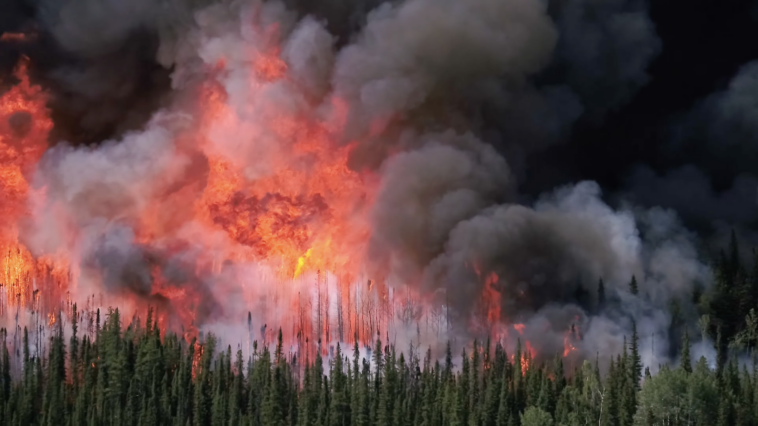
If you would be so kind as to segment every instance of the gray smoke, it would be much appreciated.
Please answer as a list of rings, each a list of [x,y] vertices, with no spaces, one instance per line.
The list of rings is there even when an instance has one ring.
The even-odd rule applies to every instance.
[[[699,102],[693,109],[682,116],[673,126],[673,137],[666,148],[672,156],[678,153],[709,175],[722,174],[726,170],[736,173],[758,173],[758,169],[755,165],[758,157],[754,119],[756,112],[755,101],[758,96],[758,63],[749,63],[741,68],[729,83],[726,89],[712,94]]]
[[[709,237],[714,246],[718,246],[731,229],[739,230],[742,240],[752,248],[758,241],[752,230],[758,221],[758,141],[755,130],[756,104],[758,100],[758,63],[752,62],[745,65],[735,74],[725,89],[709,95],[675,121],[671,127],[672,138],[662,149],[674,166],[657,172],[646,166],[640,166],[626,179],[626,188],[620,196],[646,206],[660,206],[675,209],[687,225]]]
[[[106,291],[118,293],[122,291],[136,294],[142,297],[150,296],[152,288],[152,273],[149,256],[141,250],[135,241],[135,237],[131,228],[117,225],[108,229],[94,241],[89,242],[85,257],[82,262],[84,266],[89,266],[100,274],[100,280],[104,286]]]
[[[1,42],[0,70],[9,72],[23,54],[30,58],[30,71],[33,81],[44,86],[50,96],[48,104],[56,125],[50,143],[96,144],[107,139],[120,137],[126,132],[140,129],[147,123],[154,112],[165,106],[169,96],[171,63],[161,60],[161,50],[176,43],[177,38],[194,24],[193,14],[196,9],[209,4],[212,0],[111,1],[69,0],[62,1],[46,0],[19,5],[20,1],[10,0],[0,9],[0,14],[10,22],[6,25],[0,25],[0,36],[6,31],[25,31],[31,36],[24,40],[11,39]]]
[[[634,94],[648,82],[647,65],[661,51],[661,43],[656,34],[655,28],[647,13],[648,6],[646,2],[637,0],[616,0],[599,2],[591,0],[574,0],[564,1],[549,1],[549,12],[555,21],[561,36],[549,75],[553,73],[581,99],[589,118],[598,119],[606,112],[617,108],[629,101]]]
[[[443,285],[455,295],[451,299],[470,307],[481,291],[476,285],[477,280],[469,265],[478,261],[485,269],[495,271],[500,276],[503,304],[511,312],[534,310],[552,302],[575,300],[577,287],[582,286],[591,291],[591,300],[595,297],[597,280],[603,278],[609,291],[625,292],[632,275],[636,275],[651,298],[663,307],[669,298],[686,295],[692,282],[707,279],[707,271],[699,262],[693,246],[693,236],[684,232],[672,212],[656,210],[635,213],[629,210],[615,211],[601,201],[599,187],[591,182],[584,182],[577,185],[563,188],[537,202],[534,208],[515,205],[494,206],[459,224],[452,230],[444,252],[430,264],[426,272],[429,285]]]
[[[235,116],[210,128],[196,129],[192,106],[165,104],[165,109],[187,111],[189,116],[157,114],[139,132],[129,132],[94,149],[61,147],[48,153],[39,174],[39,184],[47,184],[50,203],[59,203],[92,244],[86,259],[117,285],[120,280],[138,294],[146,285],[144,280],[124,276],[126,269],[144,270],[143,255],[128,230],[153,205],[163,206],[166,194],[184,194],[188,206],[204,183],[202,176],[208,165],[194,156],[205,148],[237,167],[250,185],[271,171],[266,159],[286,157],[291,141],[274,129],[277,110],[321,121],[335,140],[354,146],[348,165],[355,170],[370,169],[377,174],[379,190],[370,216],[369,271],[387,271],[391,280],[420,288],[425,294],[443,293],[463,332],[479,312],[485,274],[496,273],[499,279],[494,285],[503,316],[528,324],[527,334],[544,322],[551,326],[533,341],[553,350],[572,320],[589,336],[580,350],[590,353],[616,347],[634,317],[644,332],[666,336],[668,302],[685,297],[694,282],[709,283],[708,269],[700,263],[695,240],[671,210],[638,208],[631,203],[609,204],[594,181],[565,185],[527,205],[519,204],[518,182],[531,155],[564,140],[578,119],[595,119],[625,103],[647,80],[646,67],[661,47],[642,1],[630,1],[547,3],[540,0],[412,0],[382,4],[369,12],[337,2],[317,2],[312,9],[364,24],[348,38],[328,30],[336,24],[286,9],[280,2],[217,2],[203,9],[202,2],[103,2],[70,1],[50,11],[49,26],[64,48],[86,57],[102,57],[126,44],[134,30],[158,34],[153,60],[172,67],[173,102],[186,100],[194,82],[214,79],[227,92],[225,102]],[[38,231],[27,237],[37,252],[52,252],[68,244],[61,226],[40,210]],[[255,57],[279,46],[289,77],[281,81],[261,82],[251,76]],[[186,212],[156,210],[174,233],[145,251],[160,258],[173,237],[185,244],[191,234]],[[88,89],[96,99],[120,81],[95,81]],[[212,277],[177,278],[177,282],[192,281],[212,295]],[[602,278],[606,284],[609,305],[600,307],[597,300],[597,282]],[[633,297],[626,289],[633,274],[639,279],[642,295]],[[203,248],[188,244],[173,259]],[[226,68],[218,76],[209,71],[220,63]],[[113,27],[106,24],[122,14],[123,20]],[[127,98],[137,86],[125,86]]]
[[[399,154],[387,161],[382,170],[383,182],[373,214],[373,227],[377,230],[372,237],[371,247],[374,259],[382,259],[383,266],[397,265],[402,278],[409,279],[418,276],[424,266],[443,250],[448,240],[450,232],[458,223],[473,216],[499,198],[507,194],[511,183],[507,164],[491,147],[482,143],[470,134],[461,136],[449,131],[443,134],[423,136],[416,141],[423,144],[423,148]]]
[[[691,165],[669,171],[663,175],[658,175],[649,168],[641,167],[629,177],[627,198],[644,205],[658,205],[676,210],[681,217],[693,225],[702,228],[716,226],[718,221],[734,225],[748,225],[754,223],[758,217],[756,206],[758,199],[758,180],[752,175],[744,174],[737,177],[730,188],[725,191],[718,191],[714,188],[710,178],[700,169]]]

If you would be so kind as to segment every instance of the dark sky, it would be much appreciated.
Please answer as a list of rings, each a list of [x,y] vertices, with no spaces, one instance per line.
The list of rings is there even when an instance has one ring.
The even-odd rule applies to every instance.
[[[620,189],[632,166],[642,162],[661,173],[675,167],[695,162],[712,171],[711,176],[716,189],[723,190],[731,186],[734,174],[728,164],[708,165],[708,158],[702,159],[698,149],[667,149],[672,137],[672,126],[677,118],[688,113],[699,102],[714,92],[725,89],[742,65],[758,58],[758,25],[755,2],[742,0],[721,2],[706,0],[666,0],[651,2],[649,12],[662,43],[662,51],[648,69],[651,79],[628,104],[610,114],[600,126],[582,123],[575,127],[569,143],[554,146],[530,162],[530,174],[525,187],[540,192],[563,182],[566,178],[598,180],[608,190]]]

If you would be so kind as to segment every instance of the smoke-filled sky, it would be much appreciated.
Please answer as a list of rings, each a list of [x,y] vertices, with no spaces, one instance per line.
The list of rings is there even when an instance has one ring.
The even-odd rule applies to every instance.
[[[631,193],[639,203],[675,208],[689,225],[708,232],[714,220],[751,227],[755,221],[755,192],[751,186],[756,167],[751,117],[753,92],[758,92],[755,80],[758,47],[750,42],[758,32],[756,5],[740,0],[726,8],[713,1],[653,2],[616,0],[602,3],[585,1],[549,2],[548,13],[554,22],[556,49],[531,77],[541,97],[526,91],[487,105],[472,105],[472,112],[491,133],[494,143],[508,145],[507,139],[529,140],[516,150],[533,152],[519,182],[525,194],[535,195],[569,181],[594,179],[607,191]],[[36,42],[5,42],[0,50],[0,67],[7,76],[22,53],[33,58],[35,77],[56,94],[50,102],[56,119],[56,136],[73,143],[97,143],[143,125],[170,89],[170,70],[158,60],[161,21],[171,20],[191,26],[187,5],[199,6],[211,1],[155,2],[8,0],[0,4],[0,32],[35,31]],[[382,3],[378,0],[350,1],[337,0],[291,1],[287,3],[303,16],[310,14],[324,21],[340,46],[358,38],[370,12]],[[466,15],[456,15],[451,25],[461,24],[487,37],[485,22],[466,22]],[[509,53],[493,41],[488,54],[505,58]],[[465,95],[476,97],[476,87],[467,87]],[[424,19],[432,19],[433,10],[423,12]]]
[[[552,0],[259,1],[167,0],[8,0],[0,3],[0,34],[25,32],[28,39],[5,38],[0,44],[0,75],[9,76],[22,54],[31,58],[31,78],[47,90],[54,127],[49,143],[55,147],[41,162],[35,183],[49,186],[48,202],[63,205],[65,222],[41,210],[24,239],[35,254],[75,248],[83,265],[100,271],[105,288],[124,288],[139,295],[151,293],[150,267],[165,248],[165,240],[146,248],[133,233],[136,212],[182,189],[185,196],[204,184],[210,153],[225,160],[251,185],[273,173],[271,159],[287,158],[288,143],[266,113],[275,110],[324,125],[337,153],[349,146],[346,162],[351,171],[372,178],[371,208],[362,216],[371,232],[365,247],[367,273],[409,283],[429,294],[443,293],[461,318],[480,308],[479,299],[488,284],[476,280],[476,267],[497,274],[500,310],[523,314],[528,322],[548,321],[561,328],[568,317],[590,316],[587,347],[594,351],[610,345],[603,338],[628,330],[628,318],[636,317],[644,333],[666,332],[668,301],[688,295],[692,285],[710,281],[706,247],[736,227],[749,243],[758,224],[758,124],[758,47],[751,42],[758,33],[758,11],[750,1],[733,2],[728,8],[714,1]],[[235,120],[191,124],[198,105],[191,104],[210,79],[223,88]],[[358,216],[364,199],[323,192],[304,221],[321,224],[348,218],[334,214],[334,203]],[[270,63],[252,76],[250,56],[274,50],[287,66],[287,83],[270,83],[259,75],[273,72]],[[296,201],[240,193],[238,198],[214,205],[211,214]],[[596,282],[605,279],[614,309],[596,306]],[[642,298],[623,293],[632,274],[641,278]],[[172,236],[187,236],[192,221],[168,210],[180,225]],[[363,222],[339,233],[345,245],[359,237]],[[206,284],[200,284],[214,309],[225,305]],[[288,166],[317,170],[305,160],[289,158]],[[77,227],[76,243],[59,237]],[[196,132],[207,138],[210,148],[193,141]],[[227,232],[232,224],[213,218]],[[236,232],[236,243],[251,244]],[[213,74],[221,63],[226,73]]]

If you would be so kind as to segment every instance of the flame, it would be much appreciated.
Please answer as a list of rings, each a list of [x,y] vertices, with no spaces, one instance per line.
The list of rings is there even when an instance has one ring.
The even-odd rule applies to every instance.
[[[483,294],[488,302],[487,319],[490,324],[498,324],[501,320],[501,295],[495,286],[500,279],[496,273],[492,272],[486,277],[485,281]]]
[[[222,228],[236,242],[251,249],[249,257],[258,260],[280,260],[282,277],[297,277],[307,271],[327,270],[338,271],[354,266],[358,251],[356,245],[365,241],[369,234],[368,228],[357,227],[354,218],[359,201],[367,198],[365,183],[357,173],[348,169],[347,160],[351,146],[336,146],[329,136],[328,124],[309,120],[282,110],[273,114],[266,129],[253,129],[254,132],[274,136],[277,140],[286,141],[291,145],[271,154],[268,169],[251,181],[244,176],[246,172],[214,152],[213,146],[207,146],[206,154],[210,162],[210,174],[200,202],[196,206],[196,216],[204,219],[209,226]],[[286,68],[278,57],[262,56],[255,61],[256,73],[264,75],[267,80],[283,79]],[[236,113],[221,103],[217,103],[212,109],[216,126],[235,128],[242,126]]]
[[[62,299],[62,293],[67,284],[67,267],[50,257],[34,258],[27,248],[19,242],[19,222],[28,216],[27,200],[32,192],[43,193],[44,189],[32,189],[26,179],[33,171],[36,164],[47,148],[47,137],[53,126],[46,105],[47,97],[40,87],[31,83],[28,74],[28,59],[23,57],[14,72],[18,83],[0,97],[0,201],[0,214],[3,218],[0,228],[0,285],[2,285],[0,310],[16,306],[40,309],[39,304],[54,305]],[[34,282],[52,288],[41,301],[33,286]],[[3,39],[15,39],[24,35],[5,33]]]
[[[566,357],[576,350],[576,346],[572,343],[577,340],[581,339],[581,335],[574,323],[569,328],[564,334],[564,339],[563,344],[564,346],[563,357]],[[574,319],[579,320],[578,316]]]
[[[20,42],[27,41],[34,37],[34,35],[27,34],[23,33],[3,33],[0,37],[0,42]]]
[[[522,374],[525,376],[531,365],[537,353],[529,341],[525,341],[525,347],[521,355],[519,360]],[[515,359],[515,355],[511,355],[512,362],[516,362]]]
[[[201,367],[200,363],[204,350],[205,346],[196,341],[195,343],[193,357],[192,362],[191,375],[194,380]]]
[[[297,262],[297,267],[294,274],[294,278],[296,278],[302,274],[303,270],[303,268],[307,259],[309,258],[313,248],[309,248],[304,255],[299,258]]]
[[[526,349],[525,353],[522,356],[522,371],[526,372],[529,369],[531,360],[533,360],[537,354],[531,343],[527,340],[525,343]],[[526,354],[528,354],[528,358],[525,357]]]
[[[263,342],[280,327],[299,339],[313,331],[311,345],[320,340],[329,341],[341,320],[346,325],[342,338],[373,341],[378,330],[387,331],[387,322],[394,318],[395,292],[388,290],[388,270],[368,270],[367,248],[371,235],[370,214],[378,187],[376,177],[370,172],[353,170],[348,164],[356,142],[340,140],[350,112],[347,100],[331,98],[332,114],[322,115],[306,96],[291,102],[296,105],[281,105],[271,99],[271,88],[297,87],[276,43],[279,27],[259,28],[261,43],[250,48],[245,77],[234,80],[245,94],[240,103],[238,94],[224,88],[225,77],[240,70],[230,64],[239,58],[210,58],[209,77],[198,92],[200,109],[193,118],[191,132],[177,134],[173,143],[179,158],[201,157],[203,166],[202,179],[189,176],[184,181],[163,189],[162,174],[155,179],[155,195],[129,212],[128,225],[134,230],[136,242],[145,247],[152,270],[150,288],[138,297],[120,293],[104,303],[102,294],[85,294],[90,310],[114,302],[133,309],[144,308],[145,301],[161,303],[172,311],[157,313],[159,326],[181,329],[186,340],[198,336],[198,329],[210,308],[199,309],[217,295],[228,296],[217,310],[223,311],[229,299],[263,315],[276,326],[260,328]],[[28,180],[48,146],[47,140],[53,124],[46,106],[47,97],[43,89],[29,82],[26,59],[17,66],[15,86],[0,97],[0,257],[0,317],[8,307],[25,306],[48,316],[49,327],[56,323],[56,314],[73,304],[67,293],[81,299],[85,281],[95,281],[94,288],[102,288],[97,272],[85,271],[75,247],[64,253],[33,253],[19,241],[21,224],[42,206],[65,225],[74,220],[64,206],[43,203],[54,195],[52,189],[31,187]],[[477,327],[486,319],[490,334],[507,336],[509,313],[502,310],[504,288],[499,276],[476,260],[470,263],[481,285],[482,318],[477,318]],[[183,274],[167,274],[162,260],[180,254]],[[392,122],[393,116],[371,122],[371,133],[377,135]],[[521,368],[526,371],[535,352],[528,341]],[[2,41],[23,41],[34,35],[3,33]],[[183,172],[185,166],[171,163],[164,174]],[[347,307],[335,320],[334,305]],[[212,293],[196,282],[213,282]],[[523,335],[525,324],[513,324],[514,329]],[[246,269],[225,268],[229,264],[252,266]],[[197,346],[195,366],[203,349]],[[414,320],[421,315],[408,308]],[[71,235],[73,247],[79,236]],[[108,217],[116,223],[121,217]]]
[[[498,287],[500,278],[495,271],[484,274],[481,266],[479,260],[474,260],[470,263],[465,261],[464,266],[467,268],[471,268],[477,277],[483,281],[481,297],[480,303],[482,311],[486,313],[486,321],[489,334],[494,336],[499,339],[502,336],[507,338],[507,330],[502,326],[506,321],[501,310],[502,300],[502,295]]]
[[[567,357],[568,355],[576,350],[576,347],[571,343],[570,338],[570,334],[566,334],[564,337],[564,346],[563,357]]]

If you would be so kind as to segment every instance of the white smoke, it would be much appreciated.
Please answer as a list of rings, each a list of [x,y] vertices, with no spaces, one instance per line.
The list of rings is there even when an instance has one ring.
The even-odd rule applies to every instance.
[[[614,18],[585,29],[576,26],[592,6],[587,2],[571,2],[554,20],[545,2],[538,0],[413,0],[383,5],[366,16],[366,25],[341,49],[324,24],[311,17],[301,19],[278,2],[249,1],[189,7],[189,29],[170,24],[159,50],[160,62],[174,65],[174,102],[185,102],[201,83],[218,83],[223,89],[218,115],[201,113],[214,104],[170,106],[168,115],[159,114],[142,130],[92,148],[60,148],[49,151],[39,170],[37,183],[47,187],[46,201],[35,209],[36,228],[26,237],[37,254],[69,250],[116,282],[146,256],[162,252],[173,238],[184,243],[204,229],[186,215],[204,182],[193,159],[199,152],[226,160],[248,186],[271,174],[273,165],[290,158],[296,131],[285,132],[279,114],[316,120],[335,141],[355,144],[349,165],[358,171],[370,167],[378,176],[378,192],[369,217],[372,234],[369,244],[356,256],[370,255],[369,272],[382,270],[395,279],[426,294],[443,291],[463,328],[477,310],[483,284],[471,265],[500,276],[496,285],[503,316],[527,318],[527,324],[546,322],[553,327],[538,340],[548,348],[560,343],[569,317],[583,316],[588,337],[580,348],[585,354],[617,348],[619,336],[629,332],[629,318],[636,317],[641,332],[665,336],[668,318],[665,309],[669,301],[684,294],[692,281],[708,281],[708,270],[699,261],[692,239],[670,211],[610,207],[593,181],[558,188],[530,206],[518,204],[517,177],[508,161],[522,162],[525,157],[504,157],[502,152],[526,155],[560,139],[587,107],[591,113],[608,110],[625,101],[646,79],[644,68],[657,49],[657,39],[641,6],[628,12],[622,0],[604,12]],[[104,47],[141,25],[164,28],[162,12],[152,15],[157,5],[100,5],[72,2],[63,7],[57,33],[62,43],[86,50],[102,48],[81,40],[81,32],[102,35]],[[181,269],[172,266],[207,249],[223,262],[242,250],[218,230],[208,230],[210,242],[186,244],[185,250],[165,261],[164,273]],[[183,207],[162,213],[156,229],[162,237],[145,253],[135,250],[137,237],[125,230],[157,205]],[[592,64],[603,62],[609,51],[629,68],[605,82],[606,93],[595,92],[588,83],[595,80]],[[215,266],[216,277],[184,277],[200,282],[211,300],[220,277],[234,277],[251,266],[227,269]],[[601,277],[607,285],[612,313],[582,312],[596,306],[597,282]],[[498,121],[504,132],[485,132],[482,103],[504,115]],[[555,84],[537,85],[540,73],[565,64],[567,79]],[[93,17],[123,11],[122,25],[106,29]],[[626,293],[632,274],[638,277],[643,295],[636,297]],[[219,302],[236,316],[245,310],[239,299]],[[187,204],[163,202],[173,193],[186,195]],[[607,30],[613,34],[608,45],[597,35]],[[261,278],[245,284],[264,287],[271,282]],[[308,168],[308,163],[293,160],[288,166]],[[580,289],[589,294],[589,300],[576,300]],[[76,26],[81,16],[94,27]],[[271,73],[285,72],[287,78],[272,78]],[[488,143],[502,140],[503,151]],[[630,58],[616,48],[636,52]],[[585,49],[583,39],[599,49]],[[125,259],[110,259],[123,252]]]

